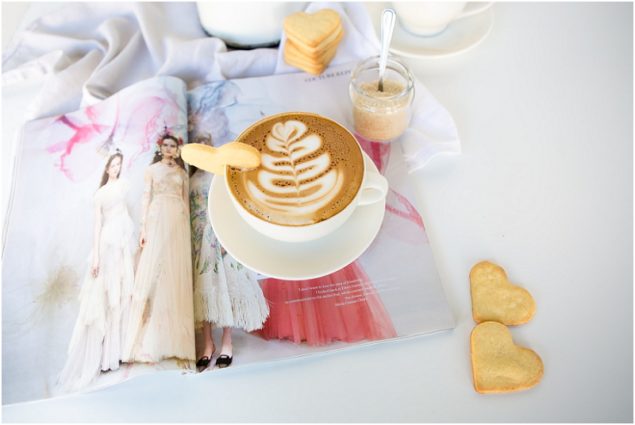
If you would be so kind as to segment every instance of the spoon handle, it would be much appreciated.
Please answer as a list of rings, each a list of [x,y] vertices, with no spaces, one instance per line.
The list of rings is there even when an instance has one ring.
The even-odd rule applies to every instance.
[[[383,78],[386,67],[389,48],[391,41],[395,23],[396,15],[395,11],[392,9],[384,9],[381,18],[381,31],[380,35],[381,39],[380,53],[379,68],[379,90],[383,92]]]

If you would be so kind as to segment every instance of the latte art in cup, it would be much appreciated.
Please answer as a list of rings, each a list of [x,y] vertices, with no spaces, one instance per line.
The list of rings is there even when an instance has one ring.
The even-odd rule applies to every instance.
[[[305,113],[288,113],[274,116],[259,122],[240,135],[240,141],[256,147],[261,153],[261,165],[258,169],[245,172],[237,169],[230,169],[227,174],[227,183],[235,199],[251,214],[270,223],[286,226],[302,226],[311,225],[329,219],[347,207],[358,194],[364,175],[364,162],[360,148],[353,136],[338,124],[317,115]]]

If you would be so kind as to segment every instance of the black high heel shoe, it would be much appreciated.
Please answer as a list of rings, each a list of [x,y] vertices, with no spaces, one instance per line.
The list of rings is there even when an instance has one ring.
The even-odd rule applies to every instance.
[[[196,363],[196,366],[199,371],[203,370],[207,368],[211,360],[211,356],[202,356],[201,359],[200,357]]]
[[[215,365],[219,368],[224,368],[229,367],[232,363],[233,357],[225,354],[221,354],[217,359]]]

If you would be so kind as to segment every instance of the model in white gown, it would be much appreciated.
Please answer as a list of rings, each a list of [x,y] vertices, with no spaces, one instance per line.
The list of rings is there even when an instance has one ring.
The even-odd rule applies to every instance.
[[[195,359],[191,246],[190,235],[189,196],[188,178],[185,169],[177,161],[178,143],[172,138],[163,138],[161,145],[161,160],[150,165],[146,171],[140,242],[142,250],[135,276],[130,316],[124,349],[124,361],[156,362],[169,358],[191,360]]]
[[[76,391],[88,385],[99,375],[100,371],[117,370],[122,356],[122,329],[125,325],[133,281],[133,224],[126,205],[126,195],[128,188],[126,182],[118,178],[122,158],[119,153],[109,159],[106,171],[113,174],[104,185],[99,188],[94,197],[95,211],[95,240],[91,254],[92,265],[86,274],[79,296],[80,306],[68,350],[68,357],[59,379],[61,391]]]

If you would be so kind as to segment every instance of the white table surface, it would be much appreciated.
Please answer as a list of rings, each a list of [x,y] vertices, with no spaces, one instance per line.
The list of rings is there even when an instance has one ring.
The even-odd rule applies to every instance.
[[[458,325],[452,332],[301,359],[233,368],[222,374],[205,374],[175,378],[158,374],[142,377],[98,392],[64,398],[2,407],[4,421],[242,421],[292,421],[543,422],[633,422],[633,13],[632,3],[504,3],[495,5],[495,26],[486,40],[475,49],[450,59],[408,60],[413,72],[454,116],[463,142],[463,155],[436,159],[413,177],[418,189],[418,205],[425,221],[439,271]],[[468,340],[474,323],[471,317],[468,273],[474,263],[487,258],[505,267],[511,279],[528,289],[537,301],[537,312],[531,323],[511,329],[516,342],[536,350],[546,364],[543,382],[529,391],[503,395],[481,395],[473,391]],[[7,22],[19,22],[26,8],[3,3],[3,37]]]

